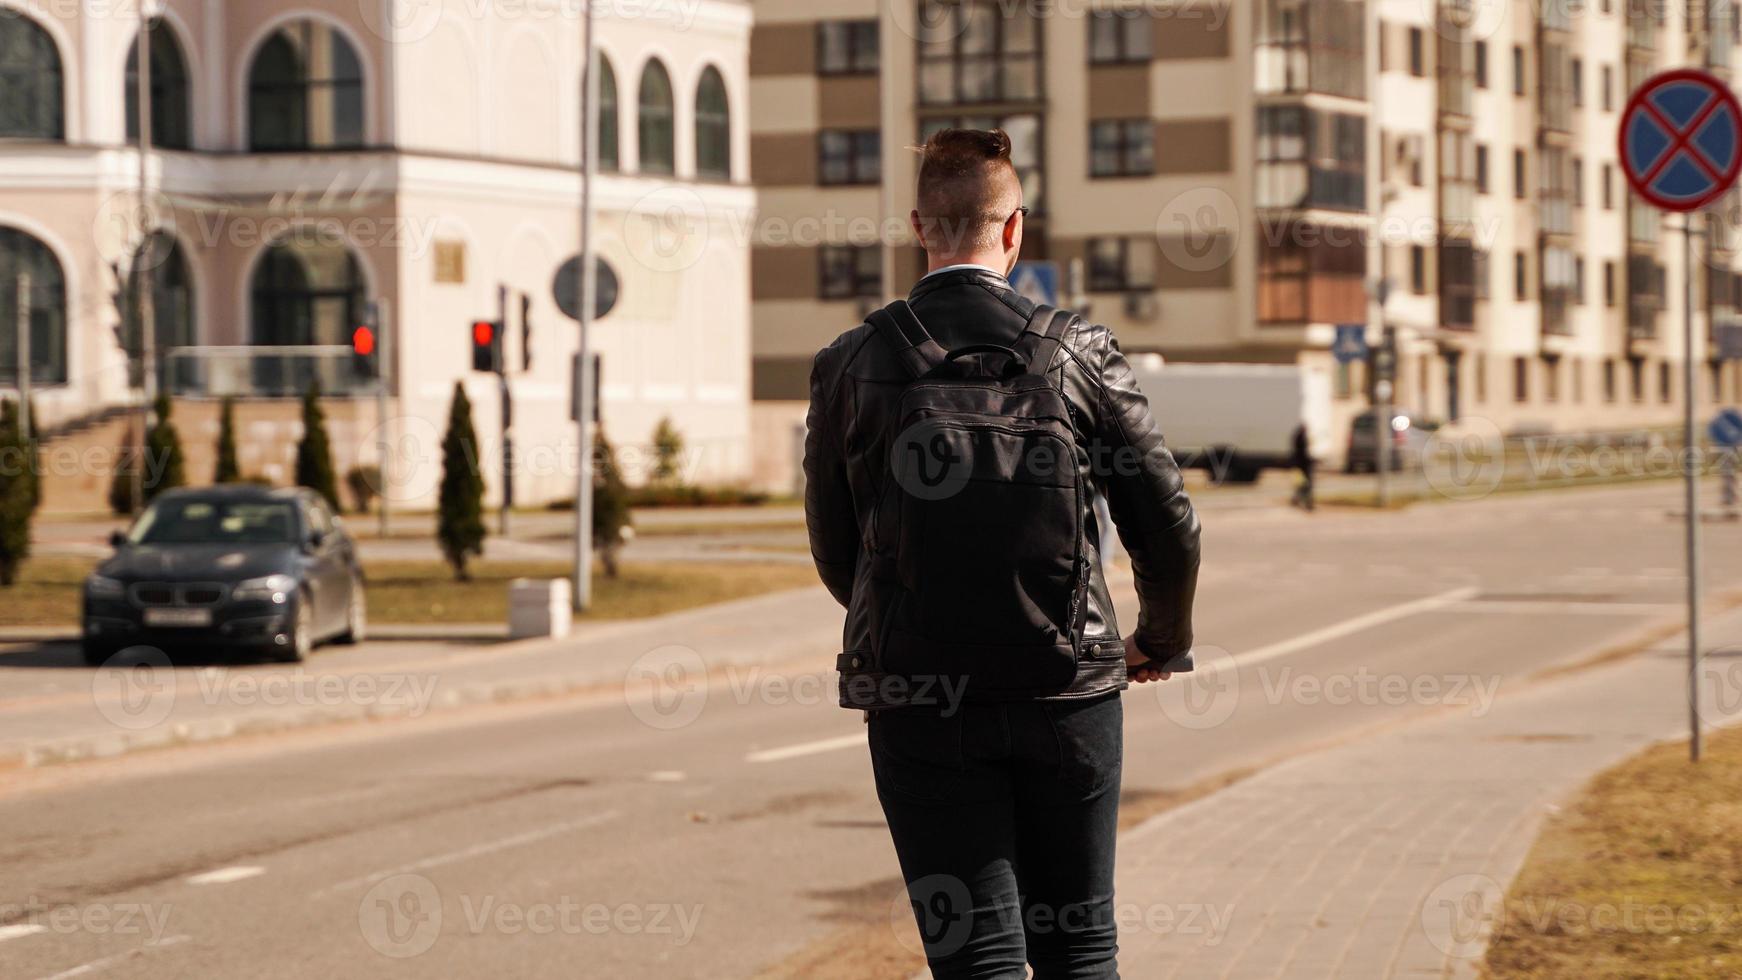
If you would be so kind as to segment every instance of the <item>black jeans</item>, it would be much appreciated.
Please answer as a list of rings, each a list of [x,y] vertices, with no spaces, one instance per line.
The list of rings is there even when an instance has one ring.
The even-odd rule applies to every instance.
[[[1113,906],[1114,864],[1122,751],[1122,703],[1116,693],[1095,700],[964,705],[950,718],[935,710],[899,709],[872,713],[869,736],[877,787],[934,978],[1025,978],[1025,964],[1033,966],[1035,980],[1116,979],[1117,932]]]

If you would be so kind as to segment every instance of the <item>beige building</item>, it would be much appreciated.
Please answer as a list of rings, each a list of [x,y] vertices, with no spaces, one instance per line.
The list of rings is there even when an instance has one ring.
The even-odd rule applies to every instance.
[[[1728,4],[1644,4],[1630,16],[1622,1],[1436,4],[1435,0],[1254,0],[1248,3],[993,3],[756,0],[751,50],[751,161],[762,204],[752,262],[758,478],[776,486],[790,483],[811,355],[870,307],[906,290],[923,268],[904,231],[916,161],[906,148],[940,125],[1002,126],[1012,134],[1032,213],[1024,256],[1081,268],[1080,298],[1129,351],[1157,352],[1172,360],[1296,363],[1332,378],[1333,458],[1340,456],[1347,420],[1369,404],[1366,365],[1338,368],[1328,353],[1336,325],[1384,323],[1398,332],[1397,405],[1433,420],[1487,420],[1504,431],[1622,429],[1678,419],[1682,362],[1680,225],[1635,202],[1616,163],[1615,128],[1629,91],[1652,71],[1690,62],[1728,73],[1735,27]],[[1736,399],[1736,372],[1706,362],[1710,325],[1736,317],[1734,194],[1729,212],[1714,215],[1712,264],[1697,260],[1695,311],[1701,400]],[[1370,268],[1387,279],[1382,320],[1373,314]]]
[[[471,371],[471,321],[495,318],[506,289],[519,501],[532,503],[573,494],[575,429],[567,405],[577,330],[552,297],[558,268],[578,251],[581,35],[575,3],[366,0],[164,0],[152,3],[152,144],[147,202],[152,244],[142,245],[131,73],[138,20],[132,5],[0,1],[0,283],[32,273],[33,373],[40,419],[51,434],[105,421],[136,399],[119,339],[115,267],[149,258],[165,384],[187,400],[238,392],[292,397],[317,376],[333,397],[362,403],[332,412],[339,468],[376,458],[373,399],[347,353],[306,357],[299,349],[347,344],[368,302],[385,303],[394,325],[394,492],[409,504],[428,504],[439,476],[439,442],[455,380],[465,381],[484,442],[492,499],[499,491],[497,379]],[[592,338],[602,357],[602,408],[608,435],[632,454],[667,416],[687,440],[686,476],[701,482],[737,481],[749,475],[749,251],[738,231],[755,207],[749,176],[748,7],[731,0],[651,0],[602,9],[599,30],[604,61],[597,247],[620,281],[620,301]],[[242,445],[244,471],[288,481],[294,403],[275,416],[253,412]],[[16,295],[0,288],[0,383],[11,386]],[[273,357],[177,351],[178,347],[288,347]],[[211,438],[214,412],[193,410],[185,441]],[[533,357],[522,371],[523,302]]]

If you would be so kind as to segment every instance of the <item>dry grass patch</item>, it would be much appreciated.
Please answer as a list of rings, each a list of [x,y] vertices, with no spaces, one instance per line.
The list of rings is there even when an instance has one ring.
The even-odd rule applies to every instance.
[[[1696,766],[1689,762],[1686,742],[1661,745],[1599,776],[1576,801],[1549,822],[1506,898],[1505,913],[1487,956],[1485,973],[1492,978],[1742,978],[1742,730],[1730,730],[1708,740],[1706,758]]]

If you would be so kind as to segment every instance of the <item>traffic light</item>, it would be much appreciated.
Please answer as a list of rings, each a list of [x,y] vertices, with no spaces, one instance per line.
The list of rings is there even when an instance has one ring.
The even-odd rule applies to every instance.
[[[351,338],[353,376],[361,380],[374,380],[380,377],[378,349],[379,333],[378,318],[375,307],[372,303],[366,308],[362,322],[354,328]]]
[[[503,326],[499,321],[479,320],[473,322],[470,327],[472,356],[472,367],[474,371],[493,373],[499,373],[503,366]]]

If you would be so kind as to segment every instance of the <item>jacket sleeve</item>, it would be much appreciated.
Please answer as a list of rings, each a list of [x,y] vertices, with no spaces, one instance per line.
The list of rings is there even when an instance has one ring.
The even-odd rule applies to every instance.
[[[803,466],[805,477],[805,511],[812,557],[823,583],[840,604],[850,606],[860,544],[860,534],[838,433],[835,429],[828,399],[835,391],[839,375],[834,363],[840,352],[836,346],[821,350],[813,363]]]
[[[1132,564],[1141,609],[1135,635],[1139,650],[1173,670],[1191,670],[1192,617],[1200,559],[1200,524],[1183,485],[1180,469],[1167,446],[1129,365],[1109,333],[1104,339],[1105,355],[1099,368],[1098,452],[1091,455],[1091,464],[1106,491],[1115,526]]]

